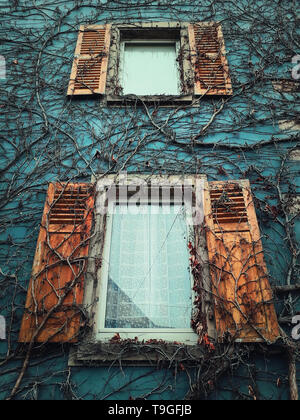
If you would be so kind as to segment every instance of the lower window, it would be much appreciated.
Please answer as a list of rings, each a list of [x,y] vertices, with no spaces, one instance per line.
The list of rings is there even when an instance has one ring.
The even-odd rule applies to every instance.
[[[106,227],[100,283],[99,300],[97,319],[97,339],[102,341],[109,340],[117,333],[121,339],[135,339],[139,341],[151,339],[159,339],[169,341],[197,342],[197,335],[192,331],[191,324],[193,299],[192,292],[192,278],[189,265],[188,241],[190,241],[188,219],[190,211],[189,205],[175,202],[167,204],[160,202],[154,204],[139,202],[138,205],[127,202],[110,201],[106,218]]]

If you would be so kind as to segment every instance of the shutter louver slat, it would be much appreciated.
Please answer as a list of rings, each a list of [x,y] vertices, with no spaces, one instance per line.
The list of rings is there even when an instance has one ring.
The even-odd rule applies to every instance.
[[[262,245],[249,182],[245,181],[210,182],[206,184],[205,193],[205,220],[207,229],[206,233],[212,283],[212,291],[215,303],[215,315],[217,334],[220,341],[229,336],[236,340],[247,342],[264,341],[274,342],[280,335],[280,331],[274,306],[272,302],[272,294],[264,259]]]
[[[94,199],[94,188],[89,184],[67,184],[57,183],[49,185],[33,266],[19,338],[20,342],[30,343],[32,339],[37,342],[76,342],[81,322],[80,306],[83,301],[84,274],[86,269],[90,234],[92,223]]]
[[[67,94],[72,95],[105,94],[105,90],[110,40],[110,31],[111,25],[107,25],[101,26],[97,25],[91,26],[86,26],[82,25],[79,32],[73,65],[70,78],[69,86]]]
[[[88,189],[77,189],[63,188],[61,189],[57,189],[54,196],[54,202],[51,208],[49,216],[49,226],[55,224],[70,224],[76,226],[84,222],[85,204],[86,200],[88,199],[89,191]]]
[[[220,24],[212,22],[213,23],[198,23],[189,25],[189,34],[190,46],[195,75],[195,87],[194,92],[198,95],[232,95],[232,88],[227,59],[226,56],[224,40]]]

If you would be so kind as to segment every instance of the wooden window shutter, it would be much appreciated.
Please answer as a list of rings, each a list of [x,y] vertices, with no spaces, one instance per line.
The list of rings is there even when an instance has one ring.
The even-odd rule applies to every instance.
[[[207,243],[211,277],[212,281],[212,290],[215,307],[215,315],[217,335],[220,341],[229,336],[243,342],[267,341],[274,342],[281,335],[272,298],[272,293],[268,278],[267,269],[265,264],[259,228],[256,216],[249,180],[236,181],[210,182],[206,183],[205,192],[205,218]]]
[[[19,342],[76,342],[81,322],[80,306],[83,302],[84,282],[84,274],[86,269],[90,236],[91,232],[94,202],[93,186],[91,184],[51,183],[49,186],[42,219],[28,292],[19,337]]]
[[[232,95],[232,85],[229,70],[228,62],[226,56],[225,44],[221,26],[218,22],[203,22],[189,25],[189,38],[191,54],[191,59],[195,74],[194,94],[199,95]]]
[[[87,26],[81,25],[80,27],[70,79],[67,95],[74,95],[105,94],[105,91],[110,42],[110,35],[111,25],[108,24],[104,25],[99,25]]]

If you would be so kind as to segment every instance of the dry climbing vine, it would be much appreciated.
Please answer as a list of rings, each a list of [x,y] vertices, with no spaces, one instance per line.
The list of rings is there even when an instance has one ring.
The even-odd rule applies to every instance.
[[[171,398],[202,399],[206,398],[269,399],[289,398],[296,399],[299,382],[299,342],[291,339],[292,317],[299,314],[299,207],[297,183],[299,179],[299,83],[291,78],[292,58],[299,53],[299,22],[296,1],[284,0],[246,0],[238,2],[217,0],[137,1],[56,0],[38,1],[14,0],[0,3],[0,27],[1,53],[6,63],[6,79],[0,79],[1,100],[0,165],[0,314],[6,318],[6,340],[0,342],[0,399],[43,399]],[[17,341],[48,181],[90,182],[91,175],[117,173],[124,171],[154,174],[206,174],[209,180],[250,179],[279,320],[285,334],[277,346],[217,344],[202,335],[201,354],[197,359],[180,343],[169,349],[161,342],[139,343],[135,342],[115,343],[107,351],[110,355],[110,367],[68,368],[68,346],[31,345],[25,349]],[[66,93],[78,28],[80,23],[167,21],[191,22],[217,20],[222,22],[234,91],[233,96],[225,100],[218,98],[196,98],[192,106],[161,107],[159,102],[152,105],[138,101],[119,107],[108,107],[96,97],[86,100],[66,98]],[[143,371],[122,366],[122,353],[134,351],[145,353],[151,351],[162,356],[164,363],[154,363]],[[194,263],[195,289],[201,293],[201,277]],[[102,378],[94,387],[93,377],[98,372]],[[202,318],[198,312],[196,322]]]

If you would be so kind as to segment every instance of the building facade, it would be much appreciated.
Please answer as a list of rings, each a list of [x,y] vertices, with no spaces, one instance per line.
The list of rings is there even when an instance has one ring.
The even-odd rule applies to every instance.
[[[74,0],[57,2],[19,1],[2,5],[0,78],[1,135],[0,312],[0,399],[98,399],[105,400],[298,399],[299,381],[300,308],[299,303],[299,104],[300,64],[298,17],[295,1],[239,1],[135,1],[127,2]]]

